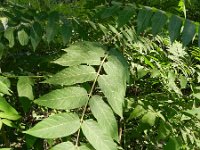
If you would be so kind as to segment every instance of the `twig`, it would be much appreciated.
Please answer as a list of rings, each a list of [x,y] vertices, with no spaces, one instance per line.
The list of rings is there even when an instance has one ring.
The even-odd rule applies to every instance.
[[[92,85],[90,92],[89,91],[88,99],[84,107],[81,118],[80,123],[82,126],[83,121],[87,108],[89,101],[92,96],[93,91],[95,87],[95,85],[100,74],[100,72],[106,59],[108,55],[106,54],[101,63],[99,68],[97,72],[97,75]],[[80,132],[81,128],[80,127],[77,134],[76,143],[76,147],[78,147],[79,142]]]

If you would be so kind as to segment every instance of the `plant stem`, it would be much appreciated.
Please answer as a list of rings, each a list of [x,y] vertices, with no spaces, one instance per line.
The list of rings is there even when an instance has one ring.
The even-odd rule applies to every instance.
[[[6,135],[6,132],[4,126],[2,124],[1,133],[5,146],[8,147],[10,147],[10,143]]]
[[[81,125],[80,126],[82,125],[83,121],[87,108],[89,101],[92,96],[93,91],[95,87],[95,85],[100,74],[100,72],[106,59],[108,55],[109,54],[106,54],[101,62],[101,63],[97,72],[97,75],[93,83],[90,91],[88,95],[88,99],[84,107],[81,117],[80,123]],[[76,142],[76,147],[78,147],[80,134],[81,128],[79,128],[77,135]]]

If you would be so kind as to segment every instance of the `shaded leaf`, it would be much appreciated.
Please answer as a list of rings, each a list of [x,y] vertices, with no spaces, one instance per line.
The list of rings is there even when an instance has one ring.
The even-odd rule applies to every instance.
[[[137,105],[133,111],[131,113],[129,117],[129,120],[131,120],[131,119],[139,117],[145,113],[147,111],[142,107],[144,106],[138,105]]]
[[[34,22],[34,23],[31,29],[30,34],[31,43],[33,47],[34,51],[35,51],[38,45],[42,38],[42,30],[41,26],[38,22]]]
[[[149,26],[151,18],[153,14],[153,12],[151,10],[147,9],[141,9],[138,14],[137,17],[137,32],[138,34],[142,32]]]
[[[12,48],[13,47],[15,43],[14,38],[14,28],[7,28],[4,33],[4,37],[9,41],[9,47]]]
[[[164,150],[180,150],[182,145],[179,138],[172,137],[172,139],[171,137],[165,146],[164,145]]]
[[[161,11],[157,11],[152,18],[151,22],[152,20],[152,32],[154,36],[159,33],[167,21],[168,17],[162,12]]]
[[[86,90],[84,88],[78,87],[67,87],[69,88],[58,89],[51,92],[47,94],[42,96],[34,101],[36,104],[44,106],[55,109],[71,109],[78,108],[82,106],[86,103],[88,99],[88,95]]]
[[[43,83],[57,84],[64,85],[72,85],[78,83],[82,83],[87,81],[91,81],[95,79],[97,75],[95,69],[93,67],[84,65],[80,65],[78,66],[73,66],[65,69],[59,72],[52,77],[44,81]]]
[[[29,40],[29,36],[27,34],[24,30],[23,28],[22,30],[18,31],[18,35],[17,33],[18,37],[19,43],[23,46],[27,45]]]
[[[56,12],[51,12],[49,15],[49,16],[46,29],[47,42],[50,43],[54,38],[57,33],[58,29],[59,14]]]
[[[117,150],[117,146],[116,145],[110,136],[104,133],[101,128],[95,121],[91,120],[87,120],[83,122],[82,127],[81,127],[84,134],[92,146],[97,150]]]
[[[112,110],[103,100],[100,96],[94,96],[90,99],[90,103],[89,104],[93,115],[94,115],[102,129],[114,139],[117,141],[118,141],[118,131],[117,122],[114,115]]]
[[[175,15],[173,15],[170,19],[168,28],[169,32],[169,34],[171,42],[172,43],[179,37],[181,28],[182,26],[182,22],[181,18]]]
[[[126,6],[123,10],[119,12],[119,16],[117,22],[119,28],[126,24],[131,18],[134,14],[134,8],[133,8],[129,6],[127,8]]]
[[[156,113],[150,111],[148,112],[143,116],[141,120],[143,122],[141,123],[150,124],[148,125],[153,126],[155,124],[156,118]]]
[[[72,35],[72,26],[66,23],[64,23],[61,28],[61,33],[64,45],[66,45],[69,41]]]
[[[195,35],[196,31],[196,25],[192,22],[190,20],[186,20],[184,26],[184,28],[182,34],[182,41],[184,46],[188,45],[191,41]]]
[[[62,114],[57,114],[49,117],[49,118],[43,120],[37,124],[32,128],[27,131],[23,132],[25,133],[36,137],[43,138],[55,138],[64,137],[72,134],[76,132],[80,127],[80,122],[79,118],[76,114],[68,113],[60,113]]]

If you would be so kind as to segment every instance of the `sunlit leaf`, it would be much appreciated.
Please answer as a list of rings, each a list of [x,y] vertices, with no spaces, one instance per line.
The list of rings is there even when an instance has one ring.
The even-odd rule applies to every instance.
[[[96,72],[94,68],[90,66],[82,65],[78,65],[80,66],[73,66],[65,69],[59,72],[52,77],[44,81],[43,83],[57,84],[64,85],[72,85],[78,83],[83,83],[87,81],[91,81],[95,79],[97,75],[96,76]]]
[[[117,146],[109,135],[105,134],[101,128],[95,121],[91,120],[87,120],[85,121],[84,121],[81,127],[84,134],[92,146],[97,150],[117,150]]]
[[[108,134],[117,141],[118,141],[118,133],[117,122],[114,115],[112,110],[103,100],[100,96],[94,96],[90,99],[90,103],[89,104],[92,112],[96,119],[97,119],[98,123],[104,131]]]
[[[76,114],[68,113],[60,113],[62,114],[57,114],[49,117],[49,118],[43,120],[37,124],[32,128],[24,132],[25,133],[36,137],[43,138],[55,138],[64,137],[72,134],[76,132],[80,127],[80,122],[79,118]]]
[[[33,102],[39,105],[44,106],[55,109],[71,109],[78,108],[84,105],[88,99],[88,95],[86,90],[84,88],[78,87],[67,87],[69,88],[58,89],[51,92],[47,94],[42,96]]]
[[[12,48],[13,47],[15,43],[14,36],[14,30],[16,29],[12,28],[7,28],[4,33],[4,37],[9,41],[9,47]]]
[[[77,150],[75,146],[74,147],[73,143],[69,142],[63,142],[61,143],[56,145],[49,150]]]

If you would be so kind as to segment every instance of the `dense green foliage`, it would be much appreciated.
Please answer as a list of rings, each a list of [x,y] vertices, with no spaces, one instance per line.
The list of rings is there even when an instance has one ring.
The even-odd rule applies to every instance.
[[[5,0],[0,2],[0,104],[0,108],[1,148],[37,150],[49,149],[56,150],[113,150],[122,149],[129,150],[149,149],[182,150],[200,149],[200,85],[200,67],[199,63],[200,57],[200,31],[199,20],[200,14],[198,14],[199,4],[197,0],[177,0],[129,1],[81,0],[77,1],[59,0]]]

